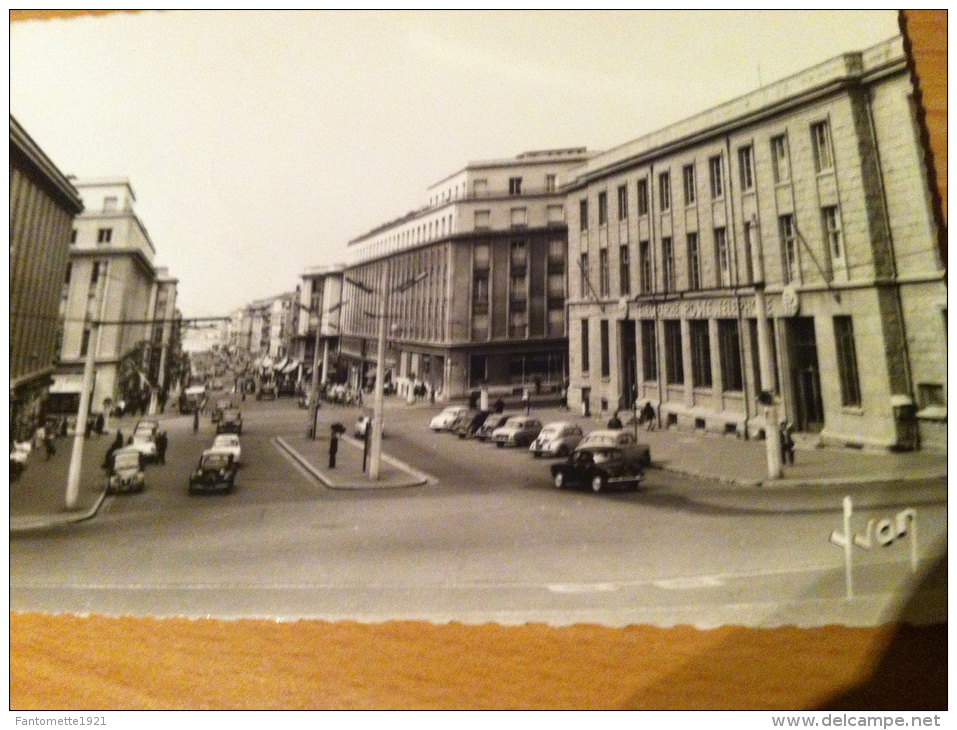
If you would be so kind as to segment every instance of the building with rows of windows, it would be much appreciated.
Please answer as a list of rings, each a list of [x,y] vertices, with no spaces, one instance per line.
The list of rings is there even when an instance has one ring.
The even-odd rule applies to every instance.
[[[459,398],[484,387],[494,394],[534,388],[540,391],[557,390],[568,377],[566,328],[567,232],[561,186],[569,169],[589,159],[584,148],[528,152],[511,159],[472,163],[430,187],[428,205],[349,242],[351,257],[343,271],[340,355],[352,386],[367,386],[374,377],[379,327],[385,302],[387,340],[385,381],[405,393],[411,384],[421,383],[440,400]]]
[[[765,417],[757,399],[764,390],[774,397],[779,415],[822,442],[896,448],[945,446],[946,417],[946,286],[902,39],[896,38],[858,53],[848,53],[681,122],[591,158],[571,172],[567,187],[569,282],[568,321],[571,405],[610,410],[652,402],[663,425],[763,437]],[[769,315],[771,382],[760,382],[756,292],[764,288]]]

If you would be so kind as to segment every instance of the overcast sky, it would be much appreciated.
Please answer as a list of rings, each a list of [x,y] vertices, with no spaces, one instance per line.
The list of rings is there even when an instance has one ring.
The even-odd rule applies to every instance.
[[[292,290],[304,268],[344,260],[347,241],[428,201],[426,187],[475,160],[508,157],[533,149],[575,146],[598,150],[614,147],[845,52],[859,50],[899,34],[897,11],[728,11],[328,12],[174,11],[12,23],[10,33],[10,111],[63,172],[82,178],[118,176],[129,178],[137,197],[137,211],[157,249],[157,262],[179,279],[179,304],[185,316],[222,315],[255,299]]]

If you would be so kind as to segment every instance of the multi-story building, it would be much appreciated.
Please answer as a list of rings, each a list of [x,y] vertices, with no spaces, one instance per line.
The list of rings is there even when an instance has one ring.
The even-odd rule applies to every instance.
[[[62,392],[80,391],[85,358],[89,347],[93,347],[94,378],[91,411],[98,412],[119,399],[132,400],[161,388],[160,370],[165,344],[167,350],[175,327],[176,281],[165,269],[157,270],[154,264],[156,250],[145,227],[134,211],[135,194],[125,177],[74,182],[85,204],[85,211],[75,219],[61,303],[62,335],[60,361],[55,384]]]
[[[298,379],[311,378],[314,365],[318,360],[319,366],[318,382],[326,383],[335,364],[334,357],[337,353],[340,329],[340,316],[342,305],[342,264],[312,267],[302,273],[297,291],[297,302],[293,309],[295,328],[289,356],[300,366]]]
[[[62,284],[68,266],[70,234],[74,217],[82,211],[83,204],[75,187],[11,115],[10,120],[10,317],[9,321],[10,435],[19,440],[29,438],[31,426],[41,414],[54,370],[58,347],[58,310]]]
[[[557,389],[567,377],[566,305],[567,241],[563,195],[559,189],[568,170],[589,158],[585,148],[528,152],[511,159],[475,162],[429,188],[429,204],[349,242],[352,259],[344,271],[341,358],[347,362],[352,386],[368,385],[375,374],[379,325],[386,300],[387,339],[385,380],[404,390],[419,381],[443,400],[460,397],[486,386],[493,393],[525,388]]]
[[[664,424],[763,437],[765,426],[759,394],[770,391],[783,417],[824,443],[897,448],[944,445],[946,422],[946,290],[922,149],[915,121],[915,100],[900,37],[857,53],[849,53],[592,158],[573,172],[568,186],[570,282],[569,321],[571,404],[613,409],[651,400]],[[770,383],[760,380],[756,291],[764,288],[770,313]]]

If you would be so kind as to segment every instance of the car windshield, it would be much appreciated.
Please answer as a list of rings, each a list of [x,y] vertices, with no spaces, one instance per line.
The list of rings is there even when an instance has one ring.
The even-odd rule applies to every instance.
[[[225,454],[208,454],[203,456],[201,463],[203,468],[212,469],[218,469],[226,467],[229,463],[229,455]]]
[[[136,432],[133,436],[133,441],[139,443],[144,443],[152,441],[152,434],[148,432]]]
[[[616,459],[622,458],[622,452],[617,449],[596,449],[593,453],[595,463],[601,463]]]
[[[542,430],[541,435],[543,437],[559,435],[562,430],[562,425],[546,425]]]
[[[520,418],[516,418],[512,417],[514,418],[510,418],[505,422],[504,427],[508,427],[515,428],[521,427],[525,422]]]
[[[228,446],[226,447],[238,445],[238,438],[232,437],[227,437],[219,436],[214,441],[214,446],[219,447]]]
[[[228,419],[239,419],[239,411],[234,409],[227,409],[224,413],[224,417]]]
[[[140,456],[138,452],[126,452],[124,453],[117,453],[115,456],[114,466],[116,470],[139,468],[140,460]]]

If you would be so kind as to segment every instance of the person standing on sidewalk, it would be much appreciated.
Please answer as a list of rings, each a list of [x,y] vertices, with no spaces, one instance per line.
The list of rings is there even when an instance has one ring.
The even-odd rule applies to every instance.
[[[783,422],[780,428],[780,435],[782,458],[782,463],[790,464],[794,465],[794,442],[792,434],[793,426],[792,422]]]
[[[526,416],[530,415],[530,394],[528,388],[523,388],[522,401],[525,411]]]
[[[166,431],[160,430],[156,437],[157,459],[159,463],[165,464],[165,457],[168,446],[168,437]]]
[[[193,413],[194,417],[193,422],[193,431],[195,435],[198,432],[199,426],[199,406],[197,405]]]
[[[337,431],[333,429],[330,437],[329,456],[329,462],[328,464],[329,468],[336,468],[336,458],[338,447],[338,441],[339,435]]]

